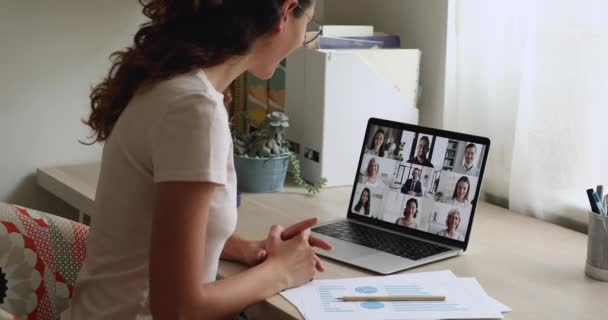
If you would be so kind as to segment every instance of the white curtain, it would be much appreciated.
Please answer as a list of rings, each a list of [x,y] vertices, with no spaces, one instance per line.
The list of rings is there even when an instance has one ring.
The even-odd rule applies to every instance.
[[[489,136],[493,142],[484,180],[484,199],[517,211],[579,230],[585,231],[589,206],[585,190],[600,183],[605,184],[608,191],[608,17],[608,0],[452,0],[450,4],[449,16],[447,77],[444,122],[445,128]]]

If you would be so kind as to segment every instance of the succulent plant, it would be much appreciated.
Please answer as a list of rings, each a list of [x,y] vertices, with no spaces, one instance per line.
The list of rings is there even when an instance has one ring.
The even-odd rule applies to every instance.
[[[256,158],[271,158],[281,156],[287,156],[290,152],[288,143],[284,136],[286,127],[289,127],[288,118],[284,113],[276,112],[271,112],[264,120],[257,130],[249,134],[238,134],[234,136],[234,146],[236,155]]]
[[[234,154],[241,157],[262,158],[274,158],[288,156],[290,165],[289,172],[294,178],[294,182],[298,185],[305,188],[311,194],[317,194],[323,186],[327,183],[327,179],[321,178],[318,183],[313,184],[306,182],[301,175],[301,169],[299,161],[296,155],[291,151],[289,142],[285,138],[285,132],[289,125],[289,120],[288,116],[280,112],[273,112],[268,114],[264,120],[254,132],[233,132],[233,136]]]

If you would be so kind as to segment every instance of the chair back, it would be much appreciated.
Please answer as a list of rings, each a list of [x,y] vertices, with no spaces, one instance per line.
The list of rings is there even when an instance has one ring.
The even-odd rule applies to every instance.
[[[10,204],[0,203],[0,309],[19,318],[45,320],[55,320],[67,306],[73,293],[73,285],[86,256],[86,243],[89,230],[87,226],[64,218]]]

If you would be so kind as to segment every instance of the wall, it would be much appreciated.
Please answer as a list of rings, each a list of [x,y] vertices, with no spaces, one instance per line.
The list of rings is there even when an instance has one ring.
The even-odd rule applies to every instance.
[[[39,1],[23,0],[19,1],[0,1],[0,201],[7,201],[68,216],[74,210],[36,185],[35,174],[36,168],[41,167],[99,161],[101,146],[84,146],[78,143],[78,139],[84,139],[91,133],[79,120],[89,113],[88,95],[92,86],[100,80],[109,67],[108,55],[113,51],[126,46],[143,17],[137,1],[112,0],[96,1],[67,0],[57,1],[43,0]]]
[[[423,90],[418,107],[420,111],[420,125],[443,127],[444,96],[448,8],[448,0],[324,0],[323,18],[326,24],[372,24],[380,31],[399,34],[402,38],[403,48],[421,48],[422,54],[421,75],[420,79]]]
[[[326,2],[329,1],[333,1],[331,0],[316,0],[315,13],[314,18],[318,21],[322,23],[324,23],[325,19],[325,12]]]

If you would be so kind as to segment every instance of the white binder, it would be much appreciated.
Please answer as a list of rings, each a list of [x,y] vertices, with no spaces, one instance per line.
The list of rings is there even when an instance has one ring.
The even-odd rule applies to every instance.
[[[286,112],[290,117],[291,126],[287,132],[287,138],[295,143],[305,181],[317,182],[322,176],[328,179],[328,186],[337,186],[353,184],[367,122],[370,117],[375,117],[414,124],[418,124],[418,111],[416,107],[418,92],[420,58],[421,54],[418,49],[315,50],[300,48],[287,58],[286,101]]]

